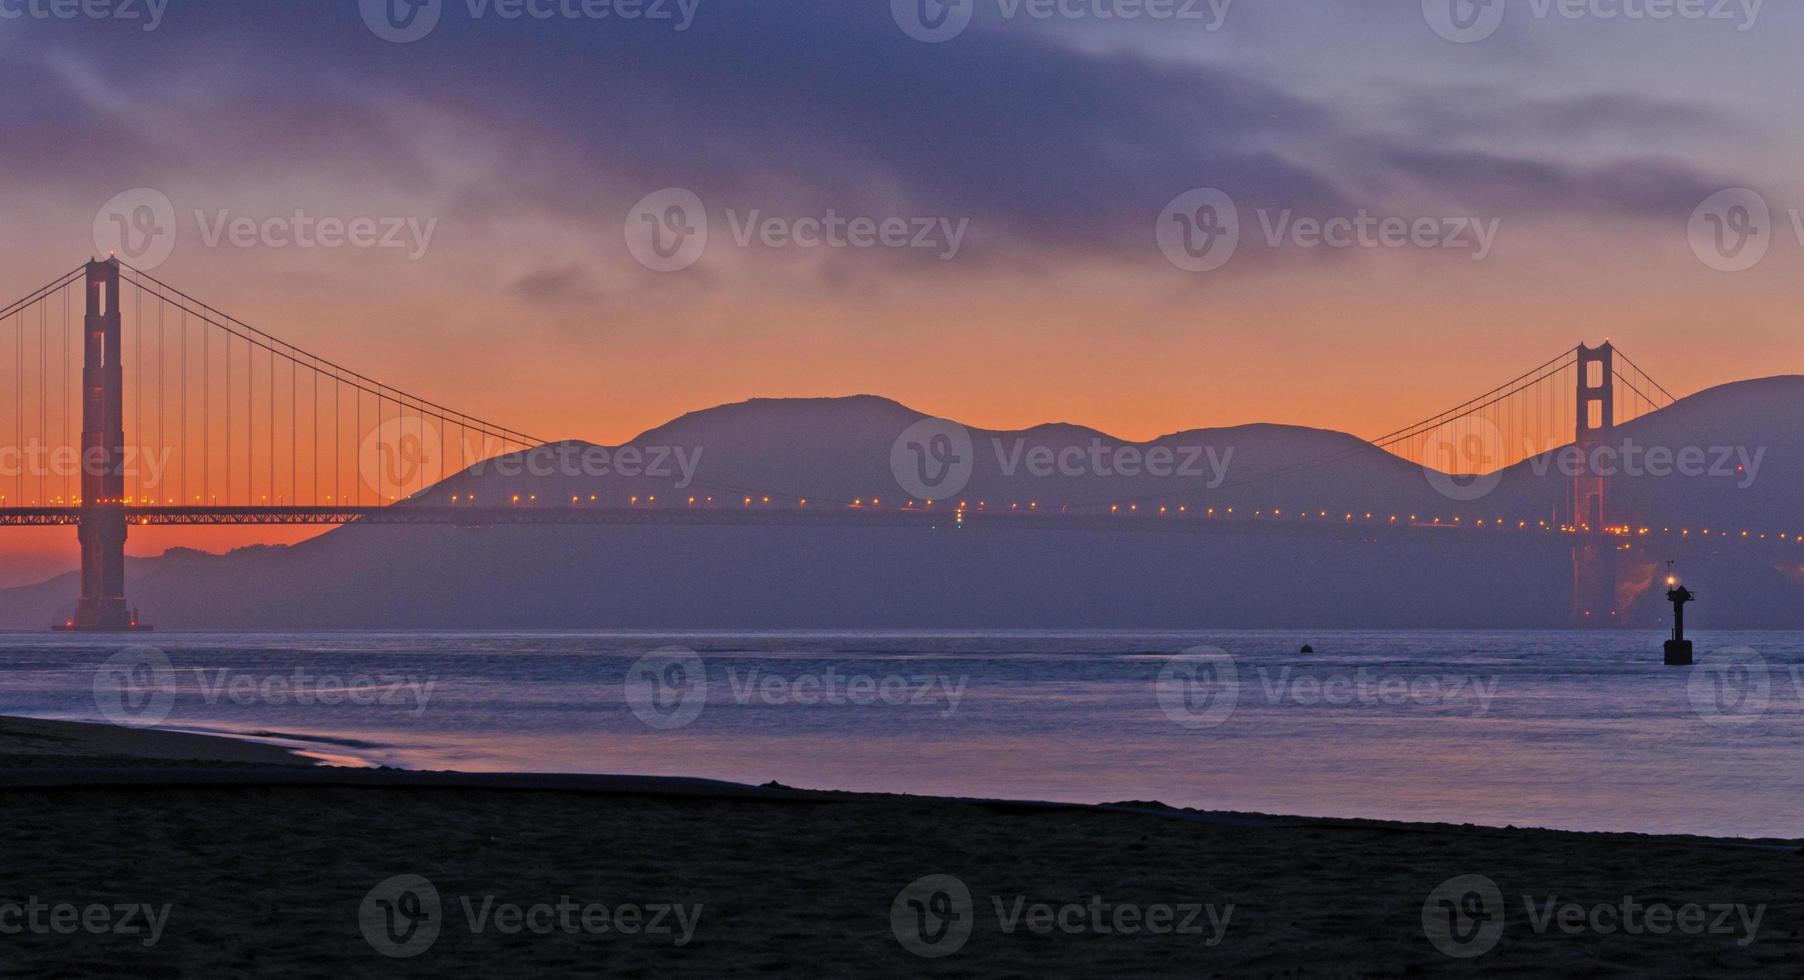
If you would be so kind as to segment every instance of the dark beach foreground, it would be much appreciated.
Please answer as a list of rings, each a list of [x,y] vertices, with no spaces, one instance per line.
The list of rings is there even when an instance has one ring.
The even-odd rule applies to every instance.
[[[1804,917],[1799,844],[1374,823],[1176,811],[1149,804],[1084,807],[801,792],[695,781],[596,777],[476,776],[299,767],[281,751],[221,739],[9,720],[0,723],[0,810],[10,846],[0,868],[0,970],[48,976],[552,976],[1280,976],[1486,973],[1662,976],[1777,975],[1796,965]]]

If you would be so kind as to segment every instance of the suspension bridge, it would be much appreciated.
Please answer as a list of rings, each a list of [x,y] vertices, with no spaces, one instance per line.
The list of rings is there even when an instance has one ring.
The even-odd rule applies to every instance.
[[[611,501],[577,495],[565,501],[426,499],[437,475],[390,465],[384,454],[436,449],[440,474],[456,474],[493,457],[534,449],[547,441],[391,386],[266,333],[116,259],[89,262],[0,310],[0,366],[11,341],[13,399],[0,398],[0,441],[12,436],[11,461],[0,459],[0,526],[75,526],[81,550],[80,596],[65,629],[122,632],[140,627],[126,596],[125,543],[130,526],[388,523],[481,526],[513,524],[838,525],[1197,530],[1226,528],[1359,535],[1462,532],[1524,532],[1570,536],[1575,621],[1614,609],[1614,554],[1625,537],[1692,537],[1692,528],[1643,527],[1610,512],[1607,477],[1574,477],[1562,515],[1382,513],[1322,508],[1294,511],[1211,505],[1205,495],[1102,501],[901,500],[876,493],[847,500],[698,481],[702,494]],[[1372,451],[1388,453],[1449,479],[1455,491],[1526,457],[1562,447],[1601,445],[1616,425],[1671,405],[1674,397],[1608,343],[1577,347],[1479,396],[1351,450],[1217,487],[1216,496]],[[164,466],[145,465],[151,446]],[[1787,532],[1773,542],[1804,543]]]

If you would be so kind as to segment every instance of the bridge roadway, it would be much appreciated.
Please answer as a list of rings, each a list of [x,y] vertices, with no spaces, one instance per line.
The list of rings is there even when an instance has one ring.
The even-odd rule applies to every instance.
[[[1045,530],[1102,530],[1307,529],[1314,532],[1332,531],[1354,537],[1374,531],[1402,530],[1409,525],[1383,523],[1222,518],[1182,515],[1079,513],[933,508],[810,507],[538,506],[478,507],[412,503],[377,506],[130,506],[95,509],[122,511],[132,526],[333,525],[349,523],[478,527],[506,525],[788,526],[969,527]],[[0,526],[64,526],[80,524],[83,507],[0,508]],[[1418,525],[1422,529],[1455,530],[1455,526]]]
[[[102,512],[123,512],[129,526],[377,525],[434,525],[473,528],[513,525],[576,526],[673,526],[968,528],[986,530],[1297,534],[1353,540],[1416,535],[1461,536],[1520,534],[1569,546],[1577,535],[1558,529],[1492,520],[1457,523],[1401,520],[1356,514],[1350,520],[1288,513],[1278,518],[1145,513],[1077,513],[1054,511],[854,507],[544,506],[472,506],[405,502],[378,506],[129,506],[94,508]],[[1625,544],[1661,543],[1763,545],[1796,550],[1804,541],[1792,538],[1680,535],[1654,527],[1651,534],[1610,534]],[[0,526],[78,526],[86,509],[80,507],[0,508]]]

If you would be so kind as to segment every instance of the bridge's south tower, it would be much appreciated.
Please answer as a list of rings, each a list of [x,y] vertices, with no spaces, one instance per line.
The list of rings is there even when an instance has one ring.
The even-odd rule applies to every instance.
[[[1613,347],[1607,342],[1595,349],[1581,345],[1577,348],[1576,429],[1575,445],[1585,456],[1585,464],[1571,484],[1569,513],[1576,537],[1572,550],[1573,589],[1571,614],[1575,625],[1615,625],[1619,620],[1616,607],[1615,547],[1606,533],[1608,479],[1591,465],[1595,449],[1608,443],[1614,432],[1615,416]]]
[[[122,631],[135,627],[125,598],[124,551],[127,529],[124,480],[123,385],[119,264],[114,260],[89,263],[86,270],[86,307],[82,380],[83,420],[81,470],[81,503],[78,532],[82,555],[80,600],[71,626],[77,630]]]

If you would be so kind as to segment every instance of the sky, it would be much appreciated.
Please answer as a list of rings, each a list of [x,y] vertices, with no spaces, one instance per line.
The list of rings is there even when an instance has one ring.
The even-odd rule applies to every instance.
[[[1797,369],[1804,347],[1790,303],[1804,258],[1804,182],[1794,175],[1804,108],[1791,92],[1804,11],[1779,3],[1558,0],[1196,0],[517,0],[319,0],[0,0],[0,296],[20,295],[108,248],[238,318],[392,384],[539,436],[618,443],[683,412],[753,397],[881,394],[933,414],[995,429],[1066,420],[1129,438],[1263,420],[1378,434],[1433,414],[1574,346],[1610,338],[1674,393]],[[381,241],[327,242],[305,234],[320,219],[372,223]]]

